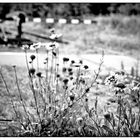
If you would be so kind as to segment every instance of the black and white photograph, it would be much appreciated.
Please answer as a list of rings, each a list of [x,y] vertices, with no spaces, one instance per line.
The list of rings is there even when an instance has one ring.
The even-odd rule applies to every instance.
[[[0,137],[91,137],[140,137],[140,3],[136,2],[85,2],[41,2],[0,2]]]

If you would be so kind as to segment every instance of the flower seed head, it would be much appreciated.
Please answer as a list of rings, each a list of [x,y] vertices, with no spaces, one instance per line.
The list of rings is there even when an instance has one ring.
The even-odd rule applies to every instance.
[[[110,120],[111,118],[110,114],[109,113],[105,113],[107,114],[104,114],[104,118],[107,120]]]
[[[35,43],[30,46],[30,50],[37,50],[41,47],[41,43],[39,42],[37,43]]]
[[[67,85],[69,80],[67,78],[63,80],[64,84]]]
[[[58,74],[55,76],[58,78],[61,76]]]
[[[55,33],[55,28],[51,28],[53,29],[50,29],[50,33]]]
[[[52,52],[53,55],[56,56],[56,52]]]
[[[83,84],[85,84],[85,80],[84,79],[80,79],[80,82]]]
[[[39,78],[41,78],[42,74],[43,73],[39,72],[36,74]]]
[[[70,80],[73,80],[73,77],[70,77]]]
[[[24,45],[23,44],[22,49],[26,51],[27,50],[30,48],[29,45]]]
[[[62,71],[64,74],[67,70],[67,68],[63,67]]]
[[[29,70],[29,74],[30,76],[35,74],[35,70],[36,69],[32,68],[30,69]]]
[[[71,64],[74,64],[76,62],[73,60],[72,59]]]
[[[71,101],[74,101],[75,96],[73,95],[71,95],[69,96]]]
[[[84,121],[83,118],[80,117],[76,119],[76,121],[79,126],[83,126],[84,125]]]
[[[71,72],[72,72],[72,68],[68,68],[68,71]]]
[[[87,93],[89,92],[90,88],[88,88],[84,91]]]
[[[86,69],[90,68],[86,65],[83,67]]]
[[[53,44],[52,42],[49,46],[49,47],[54,48],[55,46],[54,42]]]
[[[69,58],[64,57],[63,60],[63,62],[68,62],[69,60]]]
[[[118,83],[114,86],[119,88],[121,89],[124,89],[126,87],[125,84],[121,83]]]
[[[80,67],[82,65],[78,63],[76,65],[76,63],[72,65],[75,67]]]
[[[82,64],[83,64],[83,60],[80,60],[79,63]]]
[[[69,72],[69,75],[73,75],[73,72]]]
[[[36,58],[35,55],[31,55],[30,57],[32,61]]]

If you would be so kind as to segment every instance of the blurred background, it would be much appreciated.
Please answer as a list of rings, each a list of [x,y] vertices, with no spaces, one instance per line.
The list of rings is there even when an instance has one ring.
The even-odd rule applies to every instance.
[[[136,56],[140,47],[139,46],[140,22],[139,18],[140,12],[140,3],[0,3],[0,14],[1,24],[0,22],[1,30],[1,39],[0,43],[5,44],[10,47],[1,47],[1,50],[7,50],[7,48],[16,47],[18,43],[18,45],[28,42],[46,41],[47,39],[48,33],[50,28],[56,28],[56,32],[63,34],[63,39],[70,43],[66,47],[62,47],[61,51],[66,53],[69,48],[71,53],[82,53],[83,51],[87,53],[97,53],[103,49],[108,53],[122,53],[130,55]],[[66,19],[66,24],[57,23],[61,19]],[[50,18],[55,21],[46,23],[46,18]],[[71,21],[72,19],[76,19],[80,22],[77,23],[73,21],[73,25]],[[87,24],[83,24],[85,19],[90,20]],[[23,14],[23,18],[19,18],[19,14]],[[19,38],[23,38],[21,42],[19,42]],[[42,38],[45,36],[46,38]]]
[[[49,36],[51,28],[55,28],[57,33],[63,34],[61,40],[57,40],[60,42],[60,54],[66,54],[82,55],[86,54],[85,58],[89,58],[88,61],[96,61],[97,65],[100,64],[95,60],[98,58],[97,54],[101,54],[102,50],[105,52],[105,65],[111,67],[113,63],[115,68],[120,68],[123,64],[130,71],[131,67],[135,65],[136,62],[138,67],[140,47],[140,4],[138,3],[0,3],[0,52],[22,52],[21,47],[24,44],[30,44],[38,42],[50,42]],[[40,52],[44,53],[44,49]],[[93,54],[95,55],[93,58]]]

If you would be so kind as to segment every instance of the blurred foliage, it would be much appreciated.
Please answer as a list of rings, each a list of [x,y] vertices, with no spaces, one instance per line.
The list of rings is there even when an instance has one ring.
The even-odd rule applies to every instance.
[[[139,15],[140,13],[140,4],[138,3],[1,3],[0,6],[0,14],[1,18],[5,18],[6,14],[13,11],[24,11],[28,16],[33,17],[40,17],[44,18],[49,17],[56,17],[54,18],[60,17],[65,18],[69,18],[73,17],[80,18],[84,16],[99,15],[108,15],[112,13],[127,15]]]

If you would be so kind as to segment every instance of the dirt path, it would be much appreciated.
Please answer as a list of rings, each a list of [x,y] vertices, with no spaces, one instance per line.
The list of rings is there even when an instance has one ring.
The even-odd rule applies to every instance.
[[[104,62],[102,68],[102,73],[106,73],[107,71],[114,70],[119,70],[121,67],[121,62],[123,62],[125,70],[128,72],[130,72],[132,66],[136,67],[137,60],[133,58],[127,56],[117,55],[105,55],[104,58]],[[26,65],[25,59],[25,55],[24,53],[10,52],[0,52],[0,65],[16,65],[21,67],[25,67]],[[60,66],[62,66],[62,58],[64,57],[68,57],[71,59],[69,60],[74,60],[78,61],[79,59],[83,59],[84,64],[88,65],[91,70],[95,70],[97,69],[100,62],[100,60],[102,56],[99,54],[88,55],[86,54],[84,55],[60,55],[59,59],[60,61]],[[39,59],[39,67],[42,68],[44,67],[44,65],[43,63],[46,56],[45,54],[40,54],[38,55]],[[32,53],[28,53],[28,58],[29,58]],[[140,69],[140,66],[139,67]]]

